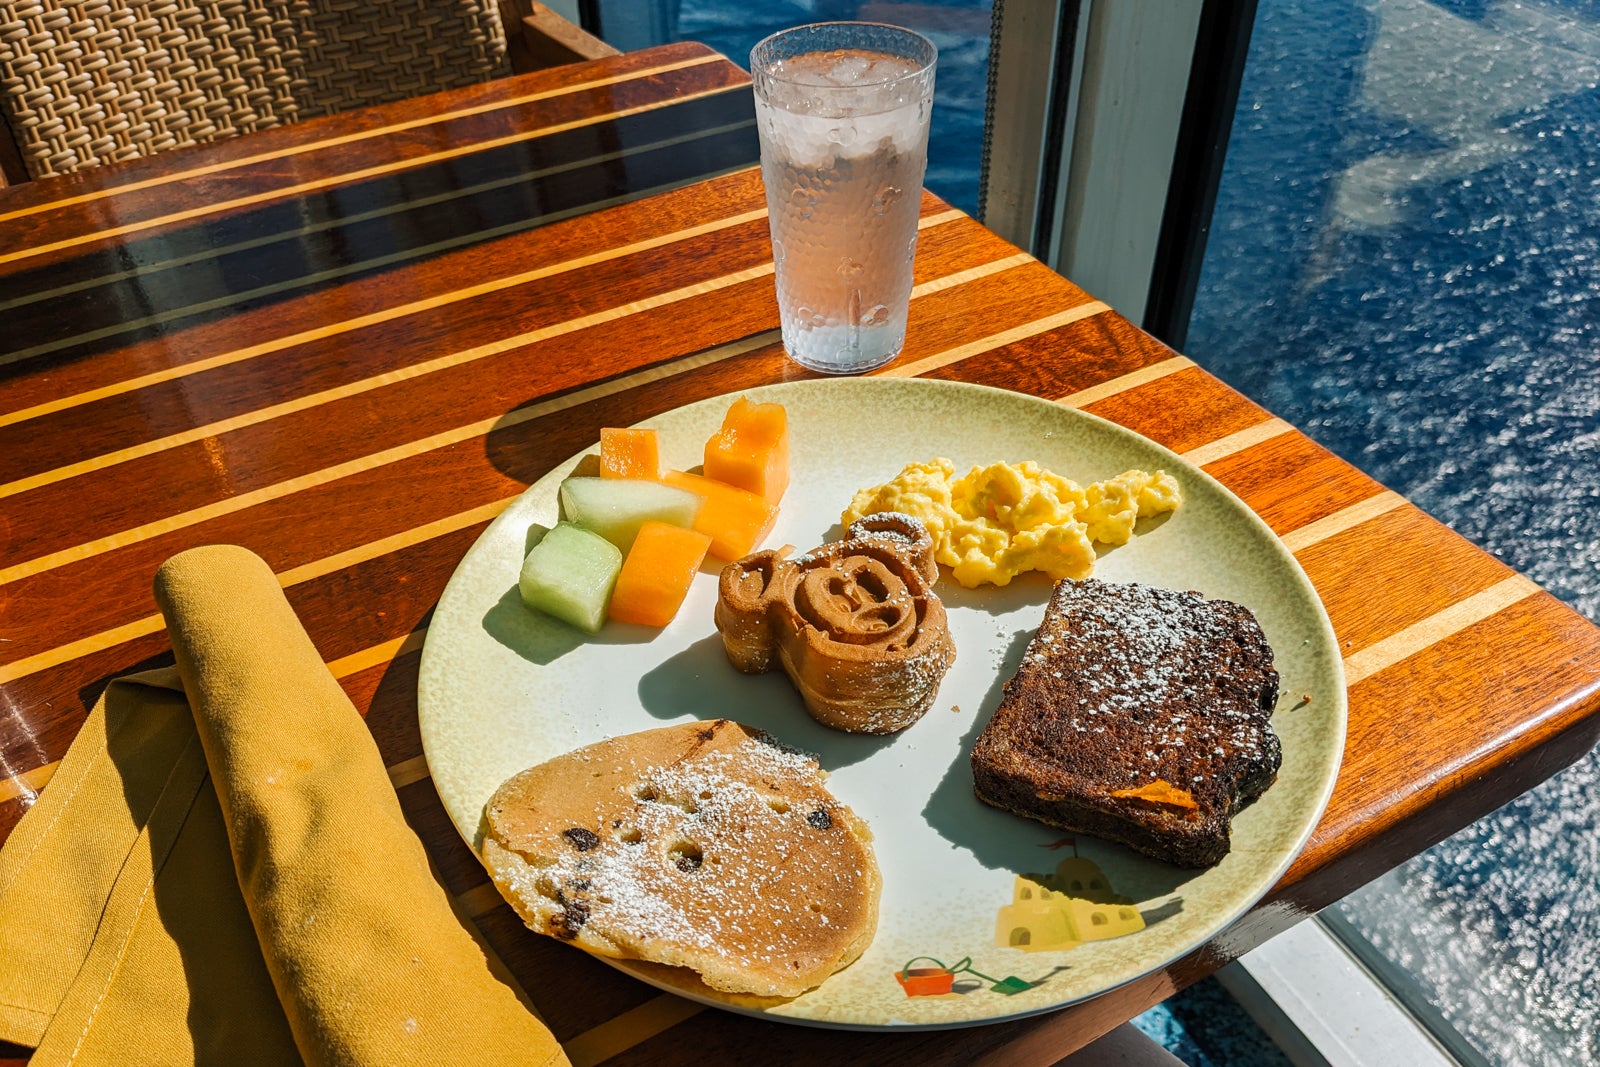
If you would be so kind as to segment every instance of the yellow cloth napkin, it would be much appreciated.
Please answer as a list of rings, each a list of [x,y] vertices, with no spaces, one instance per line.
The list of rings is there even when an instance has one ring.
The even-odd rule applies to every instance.
[[[0,851],[0,1038],[36,1048],[33,1067],[58,1064],[398,1064],[565,1064],[565,1054],[455,914],[402,812],[370,733],[310,643],[266,564],[243,548],[207,547],[177,555],[156,576],[156,591],[178,664],[111,683],[39,799]]]

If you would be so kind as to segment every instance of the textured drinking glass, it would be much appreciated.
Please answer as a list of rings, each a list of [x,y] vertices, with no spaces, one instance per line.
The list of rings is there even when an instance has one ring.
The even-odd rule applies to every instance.
[[[926,38],[909,30],[869,23],[821,23],[780,32],[758,43],[751,53],[763,175],[768,205],[783,342],[790,357],[809,368],[829,374],[860,373],[892,361],[904,345],[935,71],[936,47]]]

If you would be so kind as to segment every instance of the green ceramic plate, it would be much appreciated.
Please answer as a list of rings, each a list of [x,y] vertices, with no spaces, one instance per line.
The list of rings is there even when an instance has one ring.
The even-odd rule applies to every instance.
[[[524,768],[601,738],[697,718],[733,717],[819,755],[835,794],[871,823],[884,879],[880,927],[866,955],[814,991],[773,1008],[742,1005],[675,971],[621,964],[648,981],[723,1006],[814,1025],[883,1028],[979,1024],[1058,1008],[1150,973],[1217,935],[1272,886],[1306,842],[1331,792],[1343,749],[1346,709],[1341,659],[1327,614],[1297,562],[1262,521],[1227,490],[1174,453],[1102,419],[1017,393],[928,380],[844,379],[777,385],[747,394],[787,405],[792,437],[792,483],[770,543],[808,549],[839,535],[838,517],[855,489],[888,480],[907,462],[946,455],[961,471],[973,464],[1030,459],[1084,484],[1133,468],[1166,469],[1183,485],[1183,508],[1099,559],[1096,577],[1198,591],[1244,604],[1256,613],[1276,654],[1284,695],[1274,719],[1285,756],[1277,784],[1235,819],[1232,854],[1210,871],[1180,870],[1085,836],[1062,848],[1060,831],[989,808],[973,798],[967,755],[1043,614],[1050,584],[1037,576],[974,592],[940,581],[959,655],[931,711],[910,729],[887,739],[841,734],[813,723],[783,675],[743,676],[728,666],[712,621],[716,576],[710,565],[699,575],[678,618],[663,631],[611,624],[592,639],[524,610],[514,589],[529,525],[555,522],[558,484],[581,457],[556,469],[511,504],[469,551],[443,594],[428,632],[419,681],[419,717],[428,763],[440,796],[464,838],[477,844],[483,804],[502,780]],[[660,428],[665,464],[693,468],[730,402],[722,397],[669,412],[645,424]],[[1025,874],[1087,883],[1100,874],[1111,889],[1045,905],[1020,899]]]

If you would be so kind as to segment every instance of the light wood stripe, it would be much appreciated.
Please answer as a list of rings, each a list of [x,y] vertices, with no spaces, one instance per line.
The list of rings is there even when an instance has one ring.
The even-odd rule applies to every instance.
[[[905,364],[894,364],[875,374],[884,377],[909,377],[958,362],[969,357],[1076,322],[1112,309],[1101,301],[1092,301],[1071,309]]]
[[[1014,255],[926,282],[914,288],[913,297],[924,296],[948,289],[1022,265],[1037,261],[1028,253],[1019,253]]]
[[[1242,451],[1293,430],[1292,426],[1280,418],[1270,418],[1252,426],[1182,453],[1185,459],[1197,466],[1204,466]]]
[[[278,581],[286,588],[492,518],[516,497],[512,496],[407,530],[353,549],[320,559],[278,574]],[[0,665],[0,684],[49,668],[158,631],[164,626],[162,616],[158,613],[7,664]]]
[[[277,577],[283,587],[288,588],[424,542],[494,518],[515,499],[513,495],[416,527],[280,572]]]
[[[1284,535],[1280,539],[1291,551],[1297,553],[1313,545],[1360,524],[1381,516],[1408,503],[1403,496],[1392,491],[1386,490]]]
[[[150,634],[162,628],[161,615],[155,614],[101,632],[37,654],[0,665],[0,684],[4,684],[44,669]]]
[[[19,797],[27,797],[30,801],[42,791],[59,765],[59,760],[35,768],[0,779],[0,803]]]
[[[693,100],[734,91],[739,87],[724,86],[652,101],[646,104],[501,137],[466,144],[414,157],[329,176],[117,226],[0,255],[0,265],[108,238],[118,237],[209,215],[365,180],[485,151],[511,144],[542,138],[570,130],[645,113]]]
[[[590,1029],[563,1043],[563,1048],[573,1067],[593,1067],[658,1035],[705,1010],[702,1006],[686,999],[668,994],[663,994]]]
[[[765,218],[766,210],[762,208],[512,275],[461,288],[334,323],[327,324],[221,354],[172,367],[10,413],[0,414],[0,427],[87,403],[277,352],[294,346],[332,337],[439,308],[545,278],[687,240]],[[7,357],[0,357],[0,365],[7,361]]]
[[[58,199],[0,214],[0,222],[176,182],[189,180],[267,161],[278,160],[418,128],[635,80],[725,60],[720,55],[708,55],[492,102],[443,112],[309,143],[241,157]]]
[[[1099,384],[1059,398],[1056,402],[1070,408],[1081,408],[1177,372],[1196,366],[1193,360],[1182,356],[1177,356],[1128,373]]]
[[[474,919],[479,919],[506,903],[492,882],[485,882],[459,894],[456,898],[465,913]]]
[[[387,768],[392,785],[397,790],[411,784],[427,779],[430,774],[425,755],[419,755],[393,765]]]
[[[1519,573],[1346,657],[1344,663],[1347,686],[1351,686],[1540,591],[1540,586]]]
[[[341,679],[374,666],[387,663],[402,656],[422,650],[428,628],[423,627],[399,638],[373,646],[361,651],[328,663],[328,668],[335,678]]]
[[[707,128],[480,183],[454,187],[442,193],[385,204],[369,211],[334,216],[296,229],[214,246],[196,253],[164,259],[150,258],[135,266],[8,299],[0,298],[0,312],[77,292],[282,242],[470,197],[640,153],[698,141],[755,125],[753,120]],[[448,240],[354,263],[348,267],[306,275],[281,284],[233,293],[222,299],[235,303],[288,287],[399,260],[403,256],[418,257],[470,243],[474,243],[679,187],[680,181],[633,192],[493,228],[472,231]],[[142,318],[125,320],[112,328],[74,336],[22,351],[28,355],[78,343],[135,327],[166,321],[209,308],[216,300]],[[728,173],[757,169],[757,164],[732,168]]]

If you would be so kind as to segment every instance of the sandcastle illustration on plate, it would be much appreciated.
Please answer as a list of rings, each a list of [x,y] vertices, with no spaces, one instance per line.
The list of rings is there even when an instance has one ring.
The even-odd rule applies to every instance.
[[[1097,863],[1077,855],[1074,843],[1074,855],[1064,858],[1057,866],[1053,875],[1020,875],[1015,879],[1012,903],[998,909],[995,944],[1030,951],[1071,949],[1082,943],[1119,937],[1145,929],[1145,919],[1130,898],[1116,894]]]

